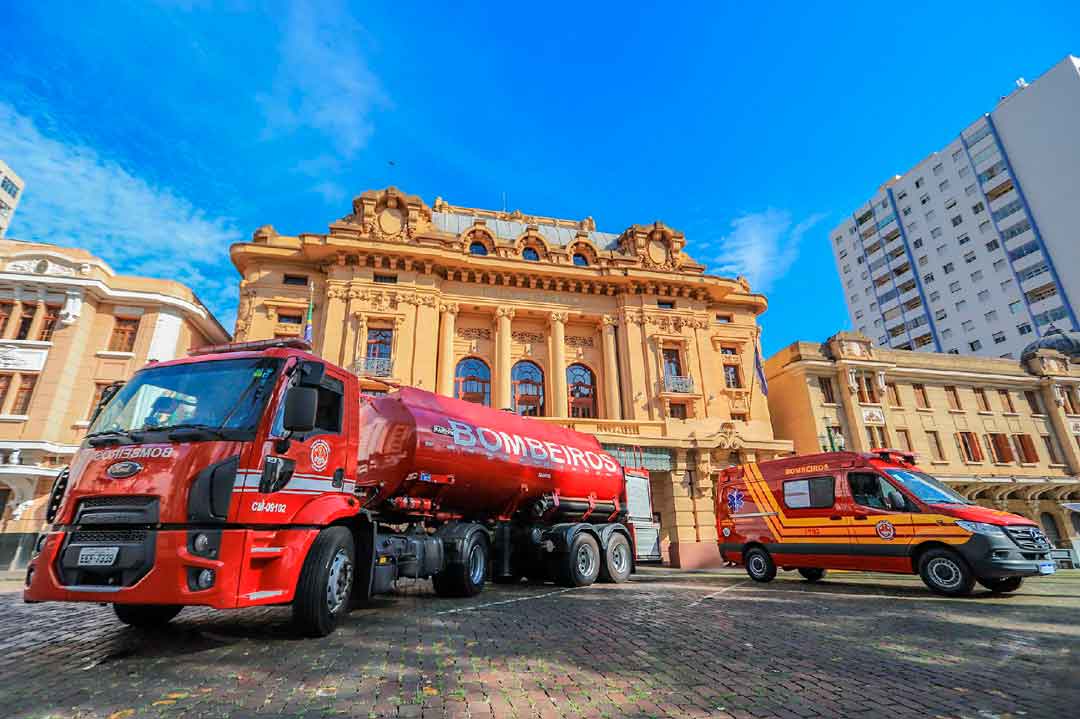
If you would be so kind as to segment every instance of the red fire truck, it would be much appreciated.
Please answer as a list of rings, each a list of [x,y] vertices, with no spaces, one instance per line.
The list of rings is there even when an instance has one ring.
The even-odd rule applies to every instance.
[[[489,573],[499,583],[548,578],[568,587],[626,580],[634,567],[634,533],[626,511],[626,481],[622,467],[591,437],[548,423],[411,388],[370,396],[361,392],[362,379],[315,356],[298,339],[209,347],[178,360],[148,365],[101,403],[81,447],[52,490],[47,516],[52,528],[40,537],[26,575],[25,601],[111,602],[120,620],[139,627],[169,622],[186,605],[232,608],[291,603],[295,622],[306,635],[326,636],[355,601],[390,591],[399,578],[431,578],[440,597],[470,597],[480,592]]]

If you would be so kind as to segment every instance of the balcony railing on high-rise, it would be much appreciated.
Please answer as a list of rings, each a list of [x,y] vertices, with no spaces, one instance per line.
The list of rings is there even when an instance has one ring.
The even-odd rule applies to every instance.
[[[666,392],[683,393],[693,393],[694,389],[693,377],[687,376],[669,375],[664,376],[664,387]]]

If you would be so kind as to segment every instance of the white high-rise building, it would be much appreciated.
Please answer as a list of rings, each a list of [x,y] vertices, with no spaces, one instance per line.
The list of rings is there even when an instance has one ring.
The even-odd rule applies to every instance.
[[[1018,79],[1016,89],[944,148],[933,153],[905,174],[889,180],[830,235],[853,327],[884,347],[1019,358],[1025,347],[1053,327],[1062,330],[1080,330],[1080,148],[1080,58],[1069,55],[1032,84]]]
[[[0,238],[3,238],[14,214],[24,187],[24,183],[4,161],[0,159]]]

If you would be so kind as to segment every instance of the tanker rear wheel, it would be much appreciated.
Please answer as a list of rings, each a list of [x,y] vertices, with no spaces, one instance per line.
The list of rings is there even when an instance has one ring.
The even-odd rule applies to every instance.
[[[486,580],[489,552],[487,540],[483,532],[477,531],[470,534],[463,547],[463,562],[450,564],[432,578],[434,588],[437,595],[441,597],[471,597],[480,593]]]
[[[596,581],[601,568],[601,558],[599,546],[595,538],[586,532],[580,532],[574,539],[571,544],[569,552],[564,555],[556,555],[552,558],[553,564],[553,572],[556,582],[560,585],[566,587],[581,587],[590,585]]]
[[[600,581],[610,583],[623,583],[630,577],[632,566],[632,549],[629,541],[622,533],[615,533],[610,538],[604,553],[604,558],[599,575]]]

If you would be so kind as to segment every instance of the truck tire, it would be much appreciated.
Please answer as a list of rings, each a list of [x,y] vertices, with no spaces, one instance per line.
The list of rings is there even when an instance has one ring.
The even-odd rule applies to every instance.
[[[300,632],[309,637],[325,637],[334,631],[341,617],[348,613],[355,572],[354,555],[354,541],[351,533],[346,527],[330,527],[322,530],[316,538],[304,561],[292,606],[292,615],[294,624]]]
[[[475,531],[468,536],[462,549],[463,562],[449,564],[440,572],[434,575],[432,579],[436,594],[441,597],[471,597],[480,593],[486,580],[489,552],[486,536],[482,531]]]
[[[1023,578],[1019,576],[1008,577],[992,579],[976,579],[980,585],[994,593],[1008,593],[1016,591],[1022,584]]]
[[[623,583],[629,578],[632,567],[632,552],[629,540],[622,533],[615,533],[610,536],[608,544],[604,552],[604,556],[599,575],[599,580],[606,583]]]
[[[821,581],[825,575],[826,570],[817,568],[799,568],[797,571],[801,576],[809,582],[814,583]]]
[[[600,573],[601,563],[599,545],[594,537],[583,531],[577,534],[571,544],[569,551],[565,554],[558,554],[552,557],[553,567],[553,573],[557,584],[566,587],[581,587],[590,585],[595,582]]]
[[[965,560],[957,553],[949,549],[935,548],[927,551],[921,556],[918,567],[920,575],[927,587],[935,593],[947,596],[966,596],[971,592],[975,582],[975,576]]]
[[[767,550],[761,547],[754,547],[745,553],[743,557],[747,573],[752,580],[759,582],[766,583],[771,581],[775,578],[777,571],[776,565]]]
[[[129,604],[113,604],[114,612],[120,621],[132,627],[149,629],[164,626],[177,616],[183,608],[181,605],[151,605]]]

